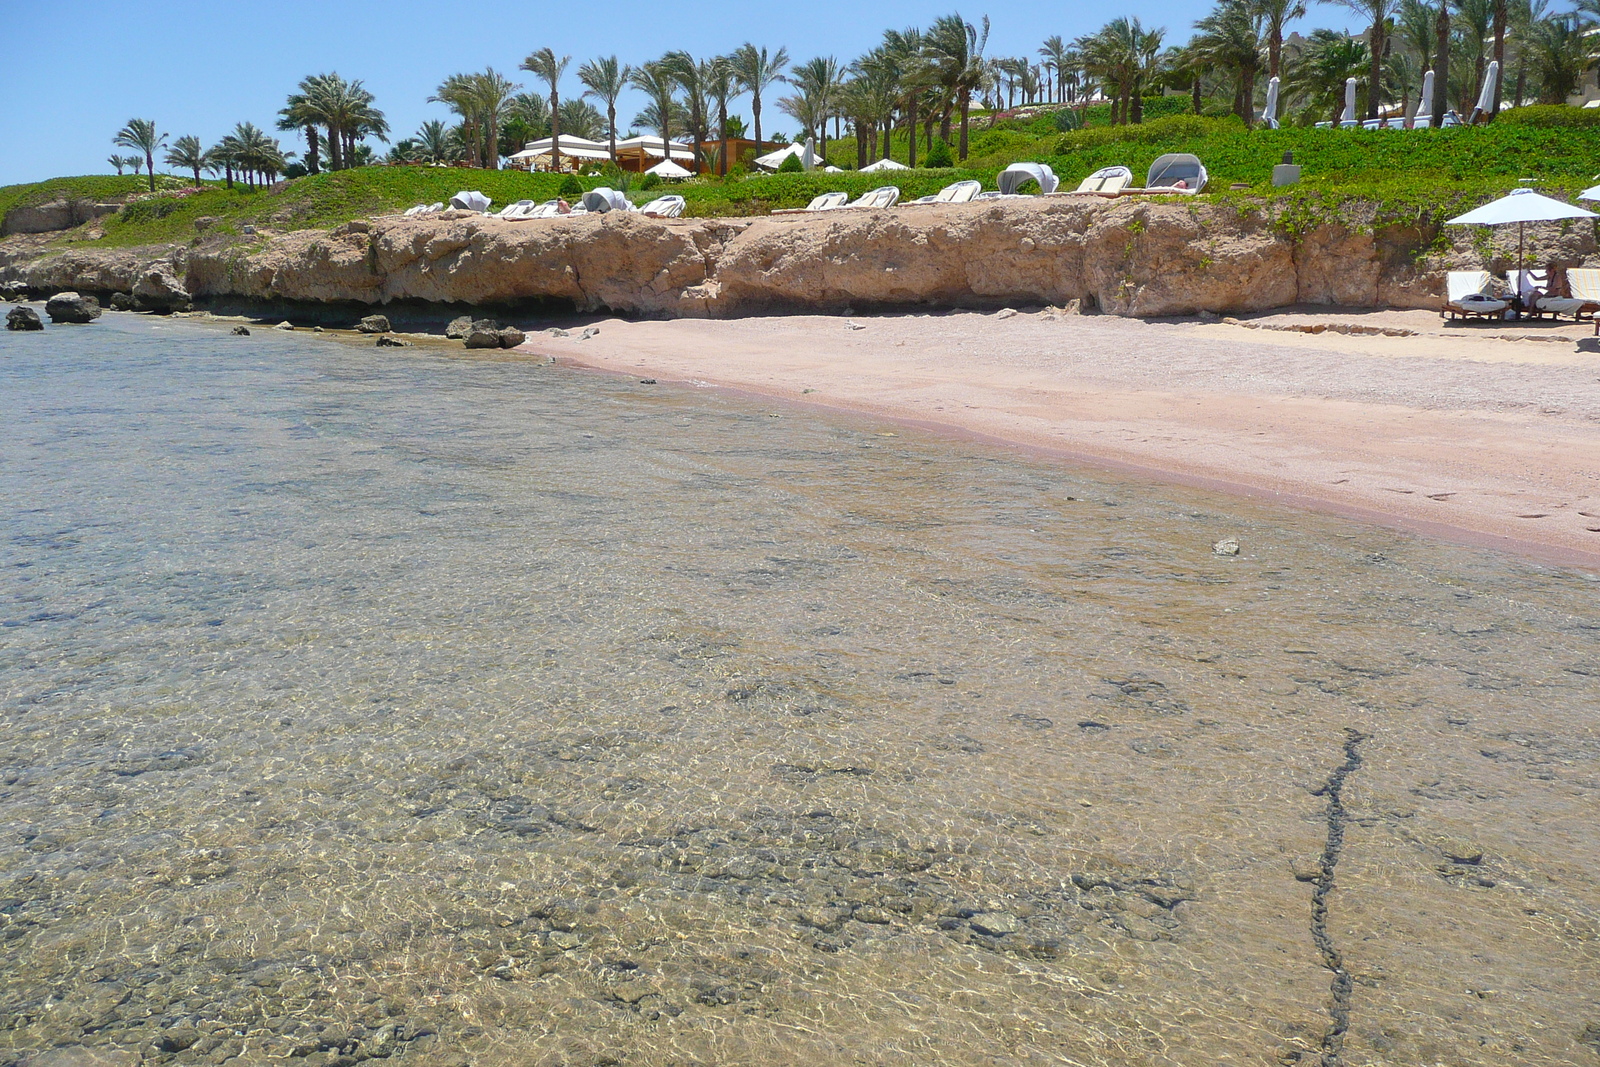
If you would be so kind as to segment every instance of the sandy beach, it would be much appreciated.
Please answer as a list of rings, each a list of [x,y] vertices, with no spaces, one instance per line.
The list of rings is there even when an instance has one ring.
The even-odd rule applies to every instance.
[[[1536,322],[1453,325],[1426,311],[1337,312],[1315,309],[1216,321],[1147,321],[1029,309],[1011,313],[962,312],[879,316],[798,316],[725,320],[601,321],[597,337],[535,335],[524,348],[563,363],[644,378],[745,391],[789,402],[843,409],[1058,454],[1069,460],[1337,512],[1446,539],[1496,547],[1557,563],[1600,566],[1600,347],[1587,324]],[[1331,328],[1315,334],[1296,331],[1316,324]]]

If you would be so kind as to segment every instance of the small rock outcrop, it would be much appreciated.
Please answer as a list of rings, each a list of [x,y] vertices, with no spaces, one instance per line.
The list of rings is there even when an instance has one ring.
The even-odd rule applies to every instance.
[[[101,315],[102,309],[96,299],[90,296],[83,296],[76,292],[63,292],[51,297],[46,305],[46,313],[53,323],[82,324],[90,323]]]
[[[163,313],[186,310],[192,305],[191,295],[167,263],[158,263],[143,272],[133,286],[131,293],[136,309]]]
[[[490,319],[475,320],[468,329],[464,338],[465,347],[473,349],[514,348],[526,340],[524,332],[514,327],[502,327],[497,321]]]
[[[464,340],[470,331],[474,321],[470,316],[460,316],[449,323],[446,328],[445,333],[447,339]]]
[[[250,336],[250,330],[245,325],[238,325],[232,328],[231,334],[238,336]]]
[[[109,299],[109,307],[115,311],[135,311],[136,303],[131,293],[115,292]]]
[[[6,325],[7,330],[23,332],[44,330],[44,326],[38,314],[33,308],[24,306],[13,307],[7,314]]]
[[[386,333],[378,336],[376,342],[376,347],[411,347],[413,343],[393,336]]]
[[[366,334],[379,334],[391,332],[391,325],[386,316],[379,314],[365,316],[360,320],[356,328],[358,332]]]

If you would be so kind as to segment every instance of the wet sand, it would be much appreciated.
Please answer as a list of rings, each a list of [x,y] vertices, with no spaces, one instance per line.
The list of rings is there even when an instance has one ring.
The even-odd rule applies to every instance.
[[[1600,565],[1600,345],[1587,324],[1536,322],[1453,325],[1426,311],[1342,313],[1316,309],[1221,321],[1148,321],[1034,311],[838,317],[816,316],[651,322],[603,321],[596,337],[536,335],[523,347],[565,363],[643,377],[736,389],[782,400],[855,411],[1049,451],[1099,466],[1152,472],[1166,478],[1372,520],[1449,540],[1489,545],[1564,564]],[[1283,328],[1311,324],[1406,331],[1412,336],[1291,332]]]

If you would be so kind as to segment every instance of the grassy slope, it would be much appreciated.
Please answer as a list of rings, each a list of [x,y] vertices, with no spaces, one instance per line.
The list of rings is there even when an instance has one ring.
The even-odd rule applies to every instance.
[[[1090,128],[1067,134],[1055,133],[1051,116],[974,131],[969,169],[900,171],[882,174],[781,174],[729,180],[699,179],[673,187],[688,199],[690,216],[756,215],[775,208],[801,206],[818,193],[841,188],[855,195],[881,184],[898,184],[905,200],[929,193],[956,179],[972,177],[993,189],[996,172],[1007,162],[1022,159],[1049,162],[1068,188],[1101,165],[1125,164],[1140,178],[1157,155],[1186,150],[1202,157],[1211,173],[1211,189],[1227,197],[1230,183],[1248,183],[1250,197],[1269,197],[1293,213],[1336,211],[1340,201],[1375,201],[1395,215],[1432,214],[1493,198],[1528,177],[1551,195],[1570,197],[1589,184],[1600,165],[1600,126],[1551,128],[1505,122],[1488,127],[1431,131],[1247,130],[1236,120],[1173,115],[1138,126]],[[420,167],[371,167],[301,179],[276,192],[225,189],[214,183],[188,198],[148,200],[104,221],[106,236],[96,244],[117,246],[193,239],[197,217],[212,216],[221,232],[236,232],[246,223],[285,229],[330,226],[350,219],[400,210],[415,203],[441,201],[462,188],[482,190],[498,206],[519,199],[545,200],[555,196],[563,179],[549,174]],[[67,189],[98,197],[137,189],[138,178],[82,177],[0,189],[0,208],[44,201]],[[1271,168],[1291,149],[1305,176],[1302,184],[1275,191],[1270,184]],[[854,143],[829,143],[831,159],[854,161]],[[581,179],[586,189],[607,183],[603,177]],[[633,190],[636,203],[657,194]]]
[[[0,216],[14,207],[34,206],[62,199],[76,199],[99,200],[148,190],[147,179],[141,176],[125,175],[92,175],[86,176],[56,178],[40,182],[0,187]],[[162,176],[158,176],[158,185],[162,180]]]

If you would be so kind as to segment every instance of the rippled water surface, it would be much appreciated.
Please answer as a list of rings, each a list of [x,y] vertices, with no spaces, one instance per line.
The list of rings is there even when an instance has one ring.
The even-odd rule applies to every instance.
[[[520,362],[472,361],[113,314],[90,326],[0,336],[0,712],[0,1064],[355,1062],[590,1064],[1600,1064],[1600,586],[1589,576],[1197,492],[1126,482],[899,429]],[[1242,541],[1237,559],[1210,552],[1224,535]]]

